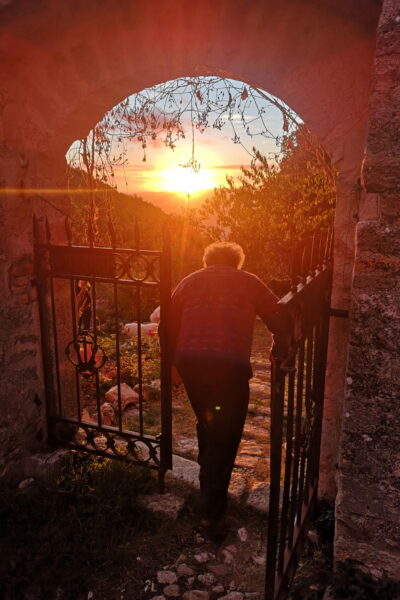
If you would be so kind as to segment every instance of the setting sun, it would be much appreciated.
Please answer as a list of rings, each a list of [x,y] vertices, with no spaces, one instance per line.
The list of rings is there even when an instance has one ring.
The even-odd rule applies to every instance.
[[[170,168],[160,171],[158,175],[158,186],[160,191],[175,192],[187,194],[193,194],[213,188],[220,184],[218,183],[212,170],[202,169],[198,172],[196,172],[190,167],[179,167]]]

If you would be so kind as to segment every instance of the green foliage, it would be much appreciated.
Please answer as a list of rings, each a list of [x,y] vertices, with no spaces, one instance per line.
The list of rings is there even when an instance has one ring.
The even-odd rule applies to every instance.
[[[160,353],[159,340],[157,335],[153,336],[147,336],[142,338],[142,380],[145,384],[150,383],[155,379],[160,377]],[[137,352],[125,352],[122,361],[123,366],[129,371],[132,378],[135,382],[139,380],[139,364]],[[133,347],[134,342],[131,342]]]
[[[283,147],[284,151],[279,163],[271,164],[269,160],[260,153],[255,151],[256,158],[248,169],[242,168],[242,174],[237,182],[232,178],[227,178],[227,186],[215,190],[213,196],[207,200],[199,211],[198,218],[202,228],[212,239],[225,239],[237,242],[243,246],[246,254],[246,268],[267,279],[274,277],[282,278],[287,277],[291,246],[313,231],[326,228],[332,223],[335,203],[335,182],[332,169],[325,154],[321,157],[317,154],[313,141],[300,126],[294,133],[284,139]]]
[[[159,340],[157,335],[151,336],[142,336],[142,380],[144,384],[149,384],[155,379],[160,377],[160,353]],[[120,364],[121,374],[132,386],[139,382],[139,369],[137,349],[137,338],[126,338],[120,340]],[[111,335],[99,337],[99,344],[103,349],[109,359],[102,371],[102,384],[105,378],[113,383],[116,381],[117,374],[116,359],[116,334],[109,334]]]

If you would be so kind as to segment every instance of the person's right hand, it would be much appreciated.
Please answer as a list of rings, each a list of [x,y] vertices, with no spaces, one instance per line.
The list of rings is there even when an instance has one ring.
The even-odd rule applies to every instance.
[[[295,372],[296,370],[296,348],[292,347],[291,346],[288,350],[286,357],[281,361],[280,366],[281,370],[285,371],[286,372]]]

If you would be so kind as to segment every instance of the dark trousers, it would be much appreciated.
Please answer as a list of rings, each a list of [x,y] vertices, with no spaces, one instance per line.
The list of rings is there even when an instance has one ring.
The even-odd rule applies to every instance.
[[[251,374],[250,368],[230,363],[192,359],[187,361],[183,360],[178,363],[178,369],[197,419],[197,432],[199,449],[198,462],[200,466],[200,485],[203,515],[209,519],[219,519],[225,510],[229,483],[246,416],[249,398],[249,386],[248,381]]]

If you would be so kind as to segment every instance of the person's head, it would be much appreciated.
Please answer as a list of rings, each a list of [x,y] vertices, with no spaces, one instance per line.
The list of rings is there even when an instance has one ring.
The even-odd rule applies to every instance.
[[[203,265],[205,267],[217,264],[231,266],[235,268],[240,269],[243,265],[245,258],[244,252],[241,246],[235,243],[227,242],[214,242],[206,247],[203,256]]]

